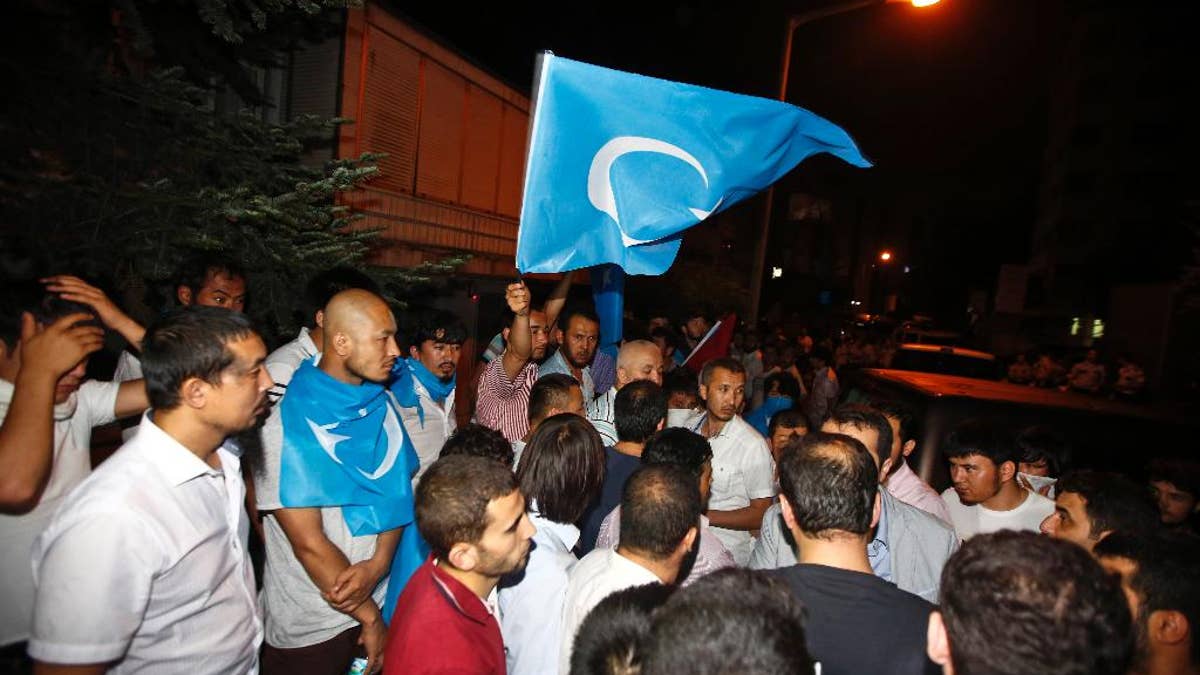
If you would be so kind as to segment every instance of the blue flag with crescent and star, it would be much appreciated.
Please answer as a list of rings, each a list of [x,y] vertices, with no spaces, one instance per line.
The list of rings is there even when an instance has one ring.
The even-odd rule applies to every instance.
[[[871,165],[845,130],[813,113],[787,103],[647,77],[576,62],[547,53],[540,56],[515,264],[521,272],[560,272],[606,263],[617,264],[630,274],[657,275],[664,273],[675,259],[685,229],[771,185],[808,156],[827,152],[859,168]]]
[[[280,501],[286,507],[340,507],[351,533],[355,535],[375,534],[413,523],[414,509],[411,479],[417,470],[419,461],[412,443],[404,429],[394,395],[381,385],[369,382],[353,385],[338,381],[316,367],[318,356],[298,368],[280,404],[283,432],[280,474]]]

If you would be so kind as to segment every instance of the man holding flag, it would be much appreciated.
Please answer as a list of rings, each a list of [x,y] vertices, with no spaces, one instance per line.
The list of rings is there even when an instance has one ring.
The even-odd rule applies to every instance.
[[[365,290],[354,289],[335,294],[324,310],[324,352],[299,366],[272,422],[282,425],[282,447],[264,447],[264,468],[256,477],[258,509],[264,513],[267,556],[262,595],[266,633],[262,664],[264,673],[344,675],[360,645],[366,650],[371,672],[379,668],[387,632],[380,612],[401,529],[413,522],[412,476],[418,469],[417,455],[400,421],[400,405],[386,387],[399,354],[394,316],[382,298]]]

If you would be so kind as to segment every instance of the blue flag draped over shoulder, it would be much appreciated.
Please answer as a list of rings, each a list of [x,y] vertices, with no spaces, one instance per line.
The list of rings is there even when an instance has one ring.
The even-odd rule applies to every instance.
[[[631,74],[564,59],[548,53],[540,57],[515,266],[524,273],[564,271],[613,262],[631,274],[660,275],[672,265],[685,229],[772,184],[807,157],[824,151],[860,168],[870,166],[848,134],[836,125],[808,111],[786,103]]]
[[[280,405],[284,433],[280,473],[280,501],[286,507],[340,507],[351,533],[357,536],[387,531],[413,523],[414,508],[411,478],[416,472],[419,460],[401,421],[397,404],[391,393],[382,386],[368,382],[355,386],[335,380],[314,365],[316,360],[303,362],[296,372]]]

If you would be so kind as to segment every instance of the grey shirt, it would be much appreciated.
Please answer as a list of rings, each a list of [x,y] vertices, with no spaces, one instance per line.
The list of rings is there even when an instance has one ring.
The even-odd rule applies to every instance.
[[[931,515],[899,500],[880,488],[882,508],[888,511],[887,547],[890,554],[892,579],[899,588],[919,596],[931,602],[937,602],[942,569],[948,559],[958,548],[959,542],[953,528]],[[776,501],[765,513],[759,537],[749,562],[750,569],[775,569],[798,564],[790,533],[786,532],[781,513],[781,506]]]

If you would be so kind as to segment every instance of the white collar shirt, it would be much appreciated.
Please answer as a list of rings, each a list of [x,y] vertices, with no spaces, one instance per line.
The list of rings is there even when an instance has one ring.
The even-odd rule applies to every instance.
[[[36,595],[32,635],[27,650],[37,660],[65,664],[112,663],[109,673],[256,673],[263,630],[255,595],[253,571],[246,550],[249,525],[243,505],[245,494],[238,458],[224,448],[217,450],[221,469],[211,467],[154,424],[148,413],[135,436],[72,493],[34,546],[33,561]]]
[[[611,549],[597,549],[584,556],[572,569],[570,573],[563,608],[561,655],[558,672],[563,675],[570,673],[570,662],[574,639],[579,627],[593,608],[612,593],[631,587],[662,582],[654,573]]]
[[[523,571],[504,578],[499,585],[499,602],[508,673],[512,675],[537,675],[556,672],[562,641],[562,612],[570,571],[578,562],[571,550],[579,540],[580,532],[576,525],[552,522],[531,510],[529,516],[536,529],[528,562]]]
[[[414,489],[426,470],[438,459],[442,447],[457,428],[455,417],[455,389],[451,391],[441,406],[435,402],[425,387],[414,378],[414,385],[420,410],[403,407],[399,408],[404,427],[412,442],[419,459],[419,469],[411,481]]]

